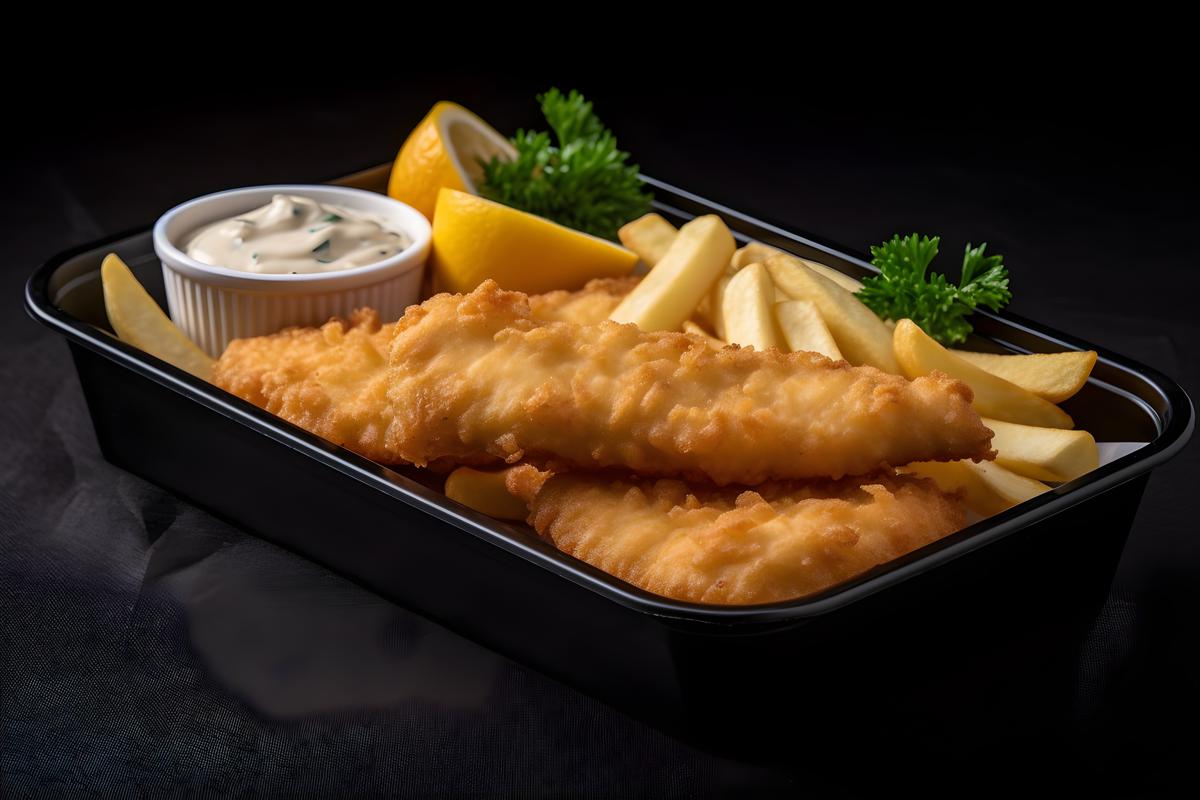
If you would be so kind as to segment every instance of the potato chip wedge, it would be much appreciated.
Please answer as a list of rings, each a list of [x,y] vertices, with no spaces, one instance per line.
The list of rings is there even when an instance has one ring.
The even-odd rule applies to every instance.
[[[619,228],[618,238],[625,247],[637,254],[643,263],[652,268],[661,260],[678,234],[678,230],[668,221],[656,213],[649,213]]]
[[[751,242],[736,251],[732,263],[733,269],[739,269],[751,263],[759,262],[764,263],[773,255],[784,255],[798,260],[814,271],[831,280],[854,294],[863,287],[861,282],[837,270],[820,263],[792,255],[773,247],[757,242]]]
[[[528,509],[525,503],[508,492],[506,488],[506,481],[509,470],[484,471],[466,467],[461,467],[452,471],[446,480],[444,490],[447,497],[472,509],[497,519],[524,521],[528,515]]]
[[[687,320],[682,324],[682,332],[701,337],[714,349],[719,350],[725,347],[727,343],[713,336],[707,331],[699,325],[691,320]]]
[[[733,276],[740,270],[753,263],[763,263],[766,257],[778,251],[774,249],[756,242],[752,242],[736,250],[721,280],[715,283],[709,298],[705,299],[705,305],[711,307],[715,302],[717,310],[710,315],[714,330],[723,331],[723,316],[720,309],[721,301],[724,295],[724,290]],[[775,288],[777,295],[780,290]],[[721,328],[716,327],[720,324]]]
[[[905,319],[897,322],[894,334],[895,355],[906,376],[913,378],[939,371],[967,384],[974,392],[973,404],[981,415],[1003,421],[1042,427],[1069,429],[1074,426],[1070,416],[1053,404],[1024,389],[961,359],[934,340],[912,321]]]
[[[1093,436],[1087,431],[1028,426],[984,418],[983,423],[995,433],[991,446],[997,451],[996,463],[1019,474],[1042,481],[1061,482],[1068,481],[1099,467],[1099,452]]]
[[[790,351],[805,351],[816,352],[833,360],[842,360],[843,356],[837,346],[829,330],[814,304],[804,300],[789,300],[782,302],[777,302],[774,308],[776,319]]]
[[[943,491],[950,493],[960,493],[967,508],[983,517],[987,517],[1004,510],[1011,505],[989,488],[980,475],[969,468],[970,461],[952,461],[950,462],[915,462],[902,467],[898,471],[930,479]]]
[[[1008,507],[1017,505],[1050,490],[1049,486],[1039,481],[1015,473],[993,462],[983,461],[977,463],[966,461],[968,468],[979,476],[987,487],[1006,502]]]
[[[857,293],[862,287],[862,283],[856,279],[837,270],[820,263],[806,259],[801,259],[806,266],[837,284],[851,293]]]
[[[956,356],[982,369],[1019,386],[1053,403],[1059,403],[1073,396],[1084,386],[1094,367],[1098,357],[1096,351],[1072,351],[1049,354],[996,354],[954,350]]]
[[[101,268],[102,286],[106,311],[110,324],[120,339],[201,379],[210,380],[214,361],[184,334],[168,317],[140,283],[125,263],[113,252],[104,257]]]
[[[783,342],[776,329],[773,312],[775,286],[763,264],[754,263],[742,268],[730,279],[724,291],[722,301],[722,315],[724,322],[725,340],[732,344],[751,346],[760,351],[769,348],[784,349]]]
[[[610,316],[613,321],[636,324],[644,330],[679,330],[683,321],[689,318],[701,300],[728,265],[735,249],[734,239],[722,220],[717,215],[705,215],[694,219],[683,226],[663,257],[630,294],[625,297]]]
[[[707,320],[719,339],[725,340],[726,332],[723,312],[724,294],[734,273],[731,269],[727,269],[714,283],[712,288],[701,304],[701,308],[707,311]]]
[[[813,270],[801,260],[785,254],[771,256],[765,264],[776,285],[793,299],[811,301],[816,307],[845,359],[855,365],[870,365],[889,373],[900,374],[901,370],[892,346],[892,331],[850,291]]]
[[[948,462],[920,462],[907,465],[899,470],[933,480],[945,492],[962,492],[966,506],[981,516],[986,517],[999,513],[1049,490],[1048,486],[1038,481],[1019,475],[991,462],[952,461]]]
[[[784,252],[777,249],[758,242],[751,242],[736,250],[731,261],[731,267],[734,272],[754,263],[764,263],[770,256],[780,254]]]

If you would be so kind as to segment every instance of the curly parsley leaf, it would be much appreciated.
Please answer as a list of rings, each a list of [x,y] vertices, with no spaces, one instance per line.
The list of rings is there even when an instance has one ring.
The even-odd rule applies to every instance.
[[[621,226],[649,211],[652,198],[639,179],[637,166],[628,163],[629,153],[619,149],[615,138],[594,114],[591,103],[575,90],[564,96],[556,87],[537,98],[552,133],[520,130],[512,140],[518,155],[510,162],[496,157],[482,165],[485,174],[479,190],[484,197],[549,219],[572,228],[615,241]]]
[[[867,278],[857,296],[882,319],[911,319],[937,341],[947,345],[962,343],[973,328],[966,318],[980,306],[998,312],[1011,298],[1008,275],[1001,255],[985,256],[986,242],[975,249],[968,244],[964,254],[961,280],[958,285],[949,282],[943,274],[927,271],[938,251],[940,237],[919,236],[915,233],[906,237],[895,236],[880,246],[871,247],[872,262],[880,271],[880,275]]]

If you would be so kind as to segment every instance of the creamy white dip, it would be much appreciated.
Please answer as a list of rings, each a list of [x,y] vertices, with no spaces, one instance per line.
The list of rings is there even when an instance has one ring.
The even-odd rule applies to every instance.
[[[184,244],[187,255],[206,264],[254,273],[295,274],[336,271],[368,265],[396,255],[412,243],[407,235],[387,229],[375,215],[345,207],[322,203],[305,197],[279,194],[267,205],[203,227],[187,237]]]

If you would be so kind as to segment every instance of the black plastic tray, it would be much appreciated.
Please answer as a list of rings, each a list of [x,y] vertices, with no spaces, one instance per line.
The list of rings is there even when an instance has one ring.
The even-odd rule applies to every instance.
[[[276,543],[310,557],[441,623],[630,712],[722,750],[781,742],[772,731],[800,713],[827,726],[863,709],[896,700],[898,693],[931,692],[930,670],[951,661],[960,680],[973,660],[985,671],[994,653],[1036,630],[1068,660],[1080,630],[1105,596],[1151,469],[1178,452],[1193,431],[1193,407],[1180,386],[1151,368],[1010,314],[978,314],[973,348],[1027,352],[1094,349],[1101,355],[1088,385],[1065,406],[1079,424],[1102,441],[1146,441],[1148,445],[1069,483],[833,589],[802,600],[751,607],[717,607],[674,601],[646,593],[557,551],[523,526],[500,523],[446,499],[426,475],[385,468],[333,445],[115,339],[106,323],[99,276],[101,258],[115,250],[161,303],[165,294],[148,227],[68,251],[49,260],[27,281],[26,306],[33,317],[67,337],[104,457]],[[659,212],[679,222],[701,213],[719,213],[739,238],[763,241],[860,277],[874,271],[863,258],[819,239],[754,219],[649,178]],[[378,190],[386,185],[387,167],[376,167],[338,182]]]

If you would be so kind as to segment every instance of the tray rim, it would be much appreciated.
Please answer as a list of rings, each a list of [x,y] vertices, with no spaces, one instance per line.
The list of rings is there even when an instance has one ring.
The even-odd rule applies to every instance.
[[[1166,418],[1144,400],[1119,387],[1104,384],[1108,390],[1129,396],[1153,415],[1159,432],[1148,444],[1104,466],[994,517],[981,520],[951,535],[840,584],[808,597],[761,605],[725,606],[679,601],[646,592],[542,542],[531,544],[512,536],[520,529],[473,511],[392,470],[335,445],[148,354],[57,308],[49,294],[49,281],[56,270],[75,257],[150,232],[152,224],[126,230],[61,251],[40,264],[25,283],[24,304],[28,315],[66,338],[263,435],[300,452],[353,479],[456,528],[638,612],[682,622],[735,626],[800,623],[828,614],[1007,537],[1149,471],[1177,454],[1191,437],[1195,423],[1193,402],[1180,385],[1154,368],[1012,313],[977,312],[1067,349],[1096,349],[1100,361],[1132,374],[1151,385],[1165,402]],[[642,180],[656,190],[739,222],[874,271],[862,254],[795,228],[748,215],[643,174]],[[376,165],[335,180],[341,182],[370,175],[390,165]],[[685,215],[692,213],[657,198],[655,208]]]

